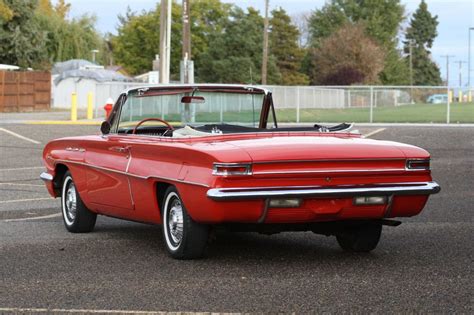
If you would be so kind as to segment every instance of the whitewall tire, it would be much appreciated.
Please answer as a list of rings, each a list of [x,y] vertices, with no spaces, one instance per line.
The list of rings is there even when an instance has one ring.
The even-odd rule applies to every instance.
[[[69,171],[63,176],[61,195],[61,204],[63,221],[67,230],[74,233],[83,233],[92,231],[95,225],[97,215],[89,210],[84,204],[81,199],[71,174]]]
[[[173,258],[180,259],[193,259],[202,257],[204,253],[207,243],[209,230],[207,225],[197,223],[189,216],[176,188],[171,185],[166,191],[164,195],[165,197],[162,204],[163,231],[163,235],[167,251]]]

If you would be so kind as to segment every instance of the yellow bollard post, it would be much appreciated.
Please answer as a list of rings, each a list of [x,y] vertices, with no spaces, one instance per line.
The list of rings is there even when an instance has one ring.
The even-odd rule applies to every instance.
[[[77,121],[77,95],[76,93],[72,93],[71,98],[71,121]]]
[[[448,90],[448,98],[450,103],[452,103],[453,99],[453,92],[452,90]]]
[[[462,90],[459,90],[458,95],[458,102],[461,103],[463,102],[463,94]]]
[[[468,91],[468,102],[472,102],[472,91]]]
[[[90,93],[88,93],[87,102],[87,119],[93,119],[93,95],[90,91]]]

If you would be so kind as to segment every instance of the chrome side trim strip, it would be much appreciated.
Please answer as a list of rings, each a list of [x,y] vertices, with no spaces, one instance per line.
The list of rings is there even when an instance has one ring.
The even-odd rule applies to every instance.
[[[53,181],[53,176],[50,174],[46,172],[42,172],[40,175],[40,179],[42,179],[44,181]]]
[[[217,201],[243,199],[259,199],[273,197],[341,197],[364,196],[380,196],[403,195],[422,195],[435,194],[440,191],[440,186],[435,182],[411,182],[409,183],[377,184],[371,185],[339,186],[330,187],[316,186],[282,187],[235,188],[216,188],[208,190],[207,195],[209,198]]]
[[[65,150],[68,151],[74,151],[81,152],[85,152],[85,149],[84,148],[76,147],[66,147]]]
[[[153,176],[142,176],[117,170],[115,170],[103,167],[92,165],[87,164],[83,162],[64,160],[57,159],[56,162],[69,163],[79,165],[110,172],[132,177],[142,179],[142,180],[155,179],[165,180],[175,182],[193,185],[209,188],[210,186],[206,184],[189,181],[181,180],[167,177],[157,176],[151,175]]]

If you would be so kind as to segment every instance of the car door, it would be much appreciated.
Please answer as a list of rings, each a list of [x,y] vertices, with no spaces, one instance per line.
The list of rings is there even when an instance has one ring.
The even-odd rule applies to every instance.
[[[130,148],[124,136],[113,134],[98,136],[96,141],[91,141],[88,146],[85,157],[85,161],[88,166],[87,177],[88,193],[89,201],[95,204],[110,207],[117,210],[130,210],[134,209],[134,205],[131,193],[130,179],[127,175],[127,169],[130,163],[131,157]],[[106,210],[109,208],[101,208]]]

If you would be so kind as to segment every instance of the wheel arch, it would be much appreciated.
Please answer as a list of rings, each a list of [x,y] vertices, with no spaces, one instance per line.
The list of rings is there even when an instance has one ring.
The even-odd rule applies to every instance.
[[[53,180],[55,192],[58,197],[61,197],[62,193],[62,184],[65,173],[70,170],[69,169],[65,164],[59,163],[55,165],[55,173],[54,180]]]
[[[160,214],[161,218],[163,213],[162,205],[165,197],[165,193],[168,188],[172,186],[176,188],[177,190],[177,187],[171,183],[162,181],[159,181],[155,182],[155,189],[157,200],[157,204]]]

